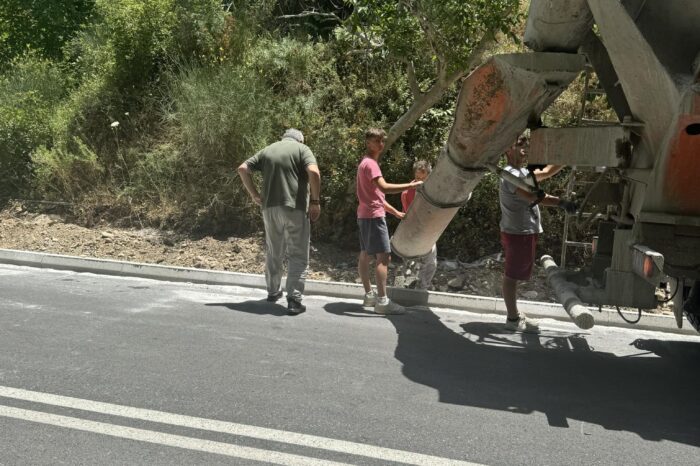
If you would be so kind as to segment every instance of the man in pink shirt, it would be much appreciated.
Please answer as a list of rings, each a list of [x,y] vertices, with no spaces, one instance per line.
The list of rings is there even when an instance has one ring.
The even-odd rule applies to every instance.
[[[358,261],[358,271],[365,290],[363,306],[374,307],[374,311],[379,314],[400,314],[406,311],[403,307],[390,301],[386,295],[387,274],[391,253],[388,230],[385,219],[386,209],[399,213],[385,202],[385,194],[395,194],[421,185],[422,181],[400,184],[390,184],[384,180],[378,161],[384,147],[386,134],[383,129],[371,128],[365,134],[367,152],[358,166],[356,181],[356,192],[359,203],[357,211],[361,250]],[[373,255],[376,259],[376,293],[372,289],[370,279],[370,262]]]

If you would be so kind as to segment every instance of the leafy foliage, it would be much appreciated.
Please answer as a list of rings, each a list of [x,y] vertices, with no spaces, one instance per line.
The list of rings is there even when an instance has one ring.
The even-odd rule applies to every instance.
[[[51,142],[51,117],[58,103],[65,92],[65,79],[58,67],[47,60],[37,57],[34,53],[16,58],[11,62],[7,71],[0,76],[0,151],[0,171],[3,179],[1,184],[0,193],[3,197],[21,194],[26,190],[31,179],[30,154],[36,148]]]
[[[94,7],[94,0],[0,0],[0,64],[7,63],[15,57],[29,51],[34,51],[45,58],[58,59],[62,58],[62,46],[77,33],[82,25],[89,19]]]
[[[0,62],[5,65],[0,76],[0,169],[2,196],[27,195],[75,203],[75,212],[88,220],[97,215],[110,215],[112,220],[205,232],[252,231],[261,228],[259,209],[249,201],[234,168],[262,147],[278,139],[287,126],[301,129],[320,164],[324,213],[313,231],[317,238],[356,248],[354,176],[364,149],[363,133],[369,126],[392,127],[414,104],[417,96],[406,63],[413,62],[420,93],[433,86],[443,73],[464,71],[465,63],[483,38],[498,31],[510,31],[518,19],[518,0],[405,0],[392,2],[379,0],[248,0],[222,3],[218,0],[92,0],[30,1],[0,0]],[[381,163],[385,177],[392,182],[410,181],[413,161],[425,158],[434,164],[454,118],[455,86],[446,85],[428,110],[423,111]],[[438,243],[442,254],[467,260],[498,250],[498,180],[487,174]],[[582,83],[578,83],[552,107],[545,119],[551,126],[570,123],[576,117]],[[544,215],[547,242],[557,238],[561,217],[553,211]],[[605,101],[590,101],[588,118],[604,113]],[[398,196],[389,196],[388,200],[398,207]]]
[[[434,65],[438,62],[444,62],[449,74],[463,69],[482,37],[500,32],[509,33],[517,20],[517,12],[519,4],[518,0],[479,0],[475,1],[447,0],[405,0],[401,1],[377,0],[348,0],[354,7],[354,13],[350,19],[351,28],[359,34],[371,48],[380,48],[396,59]]]

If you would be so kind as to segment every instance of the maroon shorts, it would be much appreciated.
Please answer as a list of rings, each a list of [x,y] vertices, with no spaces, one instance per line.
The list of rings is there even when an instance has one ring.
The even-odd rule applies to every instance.
[[[500,232],[501,243],[503,247],[505,255],[505,276],[514,280],[529,280],[531,276],[535,258],[535,251],[538,234],[512,234]]]

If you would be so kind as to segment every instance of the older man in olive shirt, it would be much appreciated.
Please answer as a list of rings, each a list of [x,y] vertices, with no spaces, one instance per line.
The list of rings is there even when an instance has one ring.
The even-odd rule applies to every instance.
[[[238,167],[238,172],[253,201],[262,207],[266,238],[266,263],[265,272],[268,295],[267,301],[275,302],[282,297],[281,283],[283,258],[286,251],[288,259],[288,273],[286,287],[289,314],[298,314],[305,311],[302,301],[309,258],[310,228],[309,220],[316,221],[320,214],[320,174],[315,157],[310,149],[304,143],[303,133],[295,129],[287,129],[281,140],[264,148]],[[252,171],[262,171],[263,183],[262,196],[258,191],[252,178]]]

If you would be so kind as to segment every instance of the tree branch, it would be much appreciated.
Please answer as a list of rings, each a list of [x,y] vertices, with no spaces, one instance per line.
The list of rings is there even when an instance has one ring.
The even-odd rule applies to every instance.
[[[409,87],[414,98],[418,98],[422,93],[418,84],[415,72],[415,68],[413,62],[414,61],[407,61],[407,75]]]
[[[447,78],[447,65],[444,59],[440,56],[438,56],[437,69],[437,80],[440,85],[444,87],[444,86],[448,85]]]
[[[414,100],[410,107],[388,131],[384,152],[388,151],[391,147],[424,113],[441,99],[447,89],[458,80],[462,77],[467,75],[473,68],[481,64],[484,56],[495,39],[494,33],[490,31],[484,34],[474,49],[467,63],[458,70],[448,75],[447,69],[447,65],[442,59],[438,58],[438,78],[430,88],[431,89],[414,96]],[[412,66],[409,66],[409,74],[410,76]]]
[[[436,41],[437,33],[420,9],[418,2],[403,0],[402,2],[406,7],[415,17],[417,19],[431,49],[436,56],[440,56]]]
[[[479,42],[472,52],[465,66],[451,74],[445,81],[448,86],[455,82],[461,78],[468,75],[473,69],[477,67],[483,62],[484,56],[495,41],[495,35],[491,30],[483,35]]]
[[[399,138],[430,108],[442,98],[446,89],[440,82],[435,82],[427,92],[423,93],[416,97],[410,107],[390,129],[387,135],[385,146],[383,152],[386,153]]]
[[[298,19],[310,17],[318,17],[326,21],[334,21],[340,23],[343,21],[339,16],[334,13],[328,13],[312,11],[305,11],[300,13],[291,15],[282,15],[277,17],[277,19]]]

